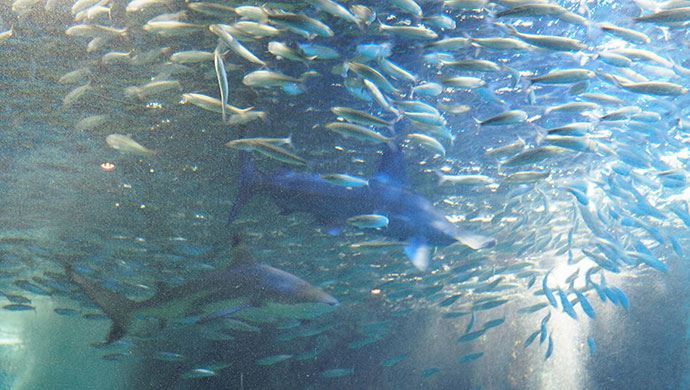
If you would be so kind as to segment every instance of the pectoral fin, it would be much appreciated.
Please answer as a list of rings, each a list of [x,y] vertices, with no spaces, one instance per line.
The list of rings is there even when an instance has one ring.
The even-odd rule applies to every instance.
[[[494,238],[477,234],[467,232],[463,232],[455,235],[455,239],[461,243],[471,248],[471,249],[476,250],[493,246],[497,243]]]
[[[430,262],[431,254],[431,248],[426,242],[426,240],[418,238],[412,238],[406,246],[404,250],[407,257],[411,260],[413,264],[418,270],[423,271],[427,269]]]

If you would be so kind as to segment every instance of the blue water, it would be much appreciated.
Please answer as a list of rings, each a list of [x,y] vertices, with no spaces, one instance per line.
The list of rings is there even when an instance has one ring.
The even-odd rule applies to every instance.
[[[506,5],[496,4],[479,11],[450,10],[439,2],[420,2],[426,16],[445,12],[458,23],[454,32],[433,27],[440,37],[511,37],[494,22],[510,23],[523,33],[566,36],[585,42],[586,48],[576,53],[542,50],[495,51],[472,46],[447,52],[456,59],[484,59],[509,67],[496,72],[455,71],[424,62],[424,55],[436,51],[423,43],[378,31],[378,21],[362,29],[299,2],[268,6],[317,18],[335,30],[335,36],[308,39],[291,32],[242,43],[269,65],[265,68],[251,64],[231,50],[226,56],[230,105],[264,111],[267,118],[238,126],[223,125],[220,114],[180,103],[182,92],[219,96],[212,60],[171,72],[169,54],[185,50],[214,50],[217,39],[206,26],[216,23],[232,24],[236,17],[209,17],[188,10],[181,20],[200,26],[195,33],[169,37],[143,30],[153,16],[185,10],[182,2],[126,13],[126,2],[114,1],[110,12],[92,23],[128,29],[91,53],[85,49],[89,39],[65,35],[65,29],[76,24],[67,2],[29,5],[26,12],[8,2],[0,3],[0,30],[14,33],[0,45],[0,168],[0,292],[0,389],[202,389],[206,388],[469,389],[688,389],[688,233],[686,224],[687,92],[672,97],[635,93],[605,80],[612,73],[625,83],[657,81],[688,87],[687,28],[634,22],[632,18],[654,12],[629,2],[557,2],[590,22],[585,27],[547,16],[495,17]],[[337,119],[330,107],[350,107],[396,122],[391,129],[378,129],[402,148],[408,181],[401,186],[421,196],[459,228],[496,239],[496,246],[474,250],[462,245],[430,246],[431,264],[426,271],[415,269],[402,248],[416,237],[386,237],[385,231],[322,223],[308,213],[291,213],[266,196],[254,196],[230,225],[225,222],[237,192],[242,162],[226,142],[243,137],[292,137],[293,152],[309,162],[297,168],[254,152],[252,162],[267,176],[284,172],[346,173],[372,179],[387,146],[341,137],[323,126]],[[280,304],[256,295],[226,317],[198,325],[180,318],[138,335],[133,330],[111,345],[103,345],[112,321],[84,287],[69,281],[63,264],[71,264],[77,274],[121,297],[141,302],[166,289],[177,289],[233,264],[230,240],[235,233],[255,260],[295,275],[340,301],[338,306]],[[434,134],[346,91],[341,65],[345,61],[375,62],[355,58],[357,44],[391,43],[393,61],[425,82],[440,82],[447,76],[480,77],[487,85],[479,89],[447,88],[437,97],[415,97],[440,111],[454,140],[438,137],[447,155],[438,155],[404,137],[410,133]],[[657,113],[661,119],[630,114],[615,123],[602,117],[623,105],[602,103],[589,112],[544,112],[548,107],[587,100],[568,83],[530,85],[529,78],[573,67],[598,72],[582,86],[587,92],[606,93],[643,112]],[[549,144],[545,130],[575,122],[590,122],[585,150],[561,149],[557,155],[515,168],[487,152],[523,139],[527,149]],[[279,89],[248,88],[241,83],[246,73],[266,68],[296,77],[309,69],[320,74],[304,82],[305,92],[294,96]],[[268,41],[323,44],[340,52],[340,59],[302,63],[276,58],[265,49]],[[650,50],[667,62],[654,64],[636,58],[628,69],[611,66],[595,55],[622,47]],[[125,87],[146,85],[154,77],[179,81],[180,86],[139,100],[126,97]],[[105,65],[100,59],[108,52],[139,53],[162,49],[160,56],[145,64]],[[649,35],[649,44],[633,44],[604,33],[596,23],[610,22]],[[386,2],[366,2],[386,24],[419,19]],[[146,155],[117,151],[105,141],[109,134],[125,134],[154,152]],[[502,126],[477,126],[474,119],[485,120],[508,110],[524,110],[529,120]],[[490,185],[438,184],[437,170],[449,175],[480,174],[490,178]],[[505,182],[509,174],[521,171],[549,172],[548,177],[523,185]],[[91,75],[70,85],[58,82],[65,72],[88,66]],[[388,77],[400,91],[390,102],[411,100],[412,83]],[[68,108],[62,100],[71,90],[88,82],[92,89]],[[76,122],[93,115],[108,115],[102,125],[78,131]],[[586,297],[595,314],[591,319],[576,300],[575,289]],[[577,320],[566,313],[558,289],[572,304]],[[441,106],[468,105],[467,113],[454,114]],[[30,301],[28,310],[16,310],[16,294]],[[386,247],[356,246],[387,239]],[[547,294],[555,295],[556,306],[548,306]],[[360,79],[350,71],[347,82]],[[538,331],[530,346],[524,341]],[[516,70],[522,78],[513,86]]]

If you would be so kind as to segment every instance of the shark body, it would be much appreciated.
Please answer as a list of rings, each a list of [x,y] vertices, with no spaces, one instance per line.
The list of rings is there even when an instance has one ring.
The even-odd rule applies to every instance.
[[[137,319],[154,318],[165,324],[168,320],[180,319],[194,315],[199,316],[200,322],[226,316],[250,306],[258,306],[267,301],[283,303],[321,303],[331,305],[339,304],[336,299],[319,288],[313,286],[301,278],[282,270],[256,262],[242,245],[236,244],[232,252],[232,263],[223,269],[217,270],[177,287],[167,287],[159,286],[157,294],[149,299],[138,302],[111,291],[75,272],[70,265],[65,265],[66,272],[71,282],[79,286],[86,296],[99,306],[112,321],[112,326],[106,340],[107,345],[121,338],[133,328]]]
[[[229,216],[228,224],[238,217],[243,206],[253,195],[262,194],[272,198],[285,214],[295,212],[309,213],[321,224],[329,228],[336,235],[350,217],[367,214],[378,214],[386,216],[389,222],[386,227],[378,230],[383,235],[407,242],[406,253],[418,269],[423,270],[428,267],[432,246],[446,246],[458,242],[476,250],[491,246],[496,242],[492,238],[462,230],[453,224],[424,197],[408,189],[406,181],[405,164],[400,149],[395,145],[388,143],[377,173],[368,180],[368,185],[354,188],[346,187],[330,183],[317,174],[283,170],[270,175],[257,171],[247,153],[241,154],[241,169],[238,194]]]

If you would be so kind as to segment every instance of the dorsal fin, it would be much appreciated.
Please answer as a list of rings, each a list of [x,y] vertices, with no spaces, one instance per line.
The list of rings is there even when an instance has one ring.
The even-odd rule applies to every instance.
[[[405,169],[405,164],[402,151],[401,151],[400,147],[393,142],[388,142],[385,149],[377,172],[374,176],[375,179],[383,183],[387,183],[394,184],[399,186],[407,184],[407,177]]]

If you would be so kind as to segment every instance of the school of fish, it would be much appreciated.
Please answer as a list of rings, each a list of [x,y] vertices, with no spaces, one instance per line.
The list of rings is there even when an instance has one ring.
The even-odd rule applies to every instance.
[[[110,304],[141,308],[146,298],[159,304],[171,288],[184,288],[203,272],[223,269],[218,259],[229,257],[230,235],[238,230],[262,266],[310,291],[299,299],[288,296],[286,307],[304,302],[321,302],[304,314],[271,314],[280,348],[254,362],[261,367],[316,360],[317,356],[337,353],[334,346],[304,350],[289,347],[324,336],[344,341],[349,350],[365,349],[386,339],[409,312],[427,310],[456,325],[457,364],[469,365],[492,356],[481,348],[498,328],[519,327],[520,349],[538,349],[546,360],[559,353],[552,317],[565,315],[578,323],[597,320],[599,312],[632,307],[622,283],[650,272],[666,273],[688,253],[690,217],[687,181],[690,59],[673,44],[687,35],[690,0],[612,2],[525,0],[309,0],[294,2],[134,0],[128,3],[114,0],[15,0],[2,15],[0,64],[17,78],[4,93],[9,105],[33,112],[40,119],[69,129],[88,148],[87,168],[77,170],[44,160],[33,167],[62,175],[88,171],[103,178],[83,185],[112,198],[110,214],[121,212],[122,224],[134,220],[147,227],[130,231],[85,220],[76,223],[93,224],[93,237],[43,241],[18,228],[0,234],[3,252],[47,259],[41,267],[24,267],[20,261],[3,271],[3,309],[31,316],[33,296],[69,296],[54,313],[67,318],[94,315],[93,302],[115,323],[107,342],[120,340],[131,315]],[[188,320],[189,304],[178,316],[211,340],[230,340],[266,330],[254,316],[272,301],[268,296]],[[420,207],[452,226],[452,240],[435,239],[430,229],[411,229],[403,219],[411,217],[389,198],[401,192],[420,197]],[[222,375],[230,365],[189,360],[181,351],[157,351],[155,360],[186,365],[179,378],[190,381]],[[358,367],[320,367],[315,384],[358,375]],[[315,185],[307,206],[285,197],[290,185]],[[404,364],[410,353],[380,355],[381,370],[393,370]],[[392,149],[401,151],[407,178],[386,168]],[[415,368],[422,379],[443,374],[440,362]],[[22,88],[31,89],[49,103],[21,105]],[[102,357],[119,361],[137,353],[134,343]],[[341,312],[370,310],[372,302],[384,309],[375,316],[347,316]],[[367,200],[373,206],[347,208],[347,193]],[[255,205],[241,213],[228,202],[238,192],[237,203]],[[242,187],[250,184],[260,196],[250,202]],[[596,352],[596,334],[585,340],[591,354]],[[167,198],[189,205],[178,214]],[[36,56],[30,64],[11,64],[24,56]],[[433,219],[430,224],[446,233],[450,230]]]

